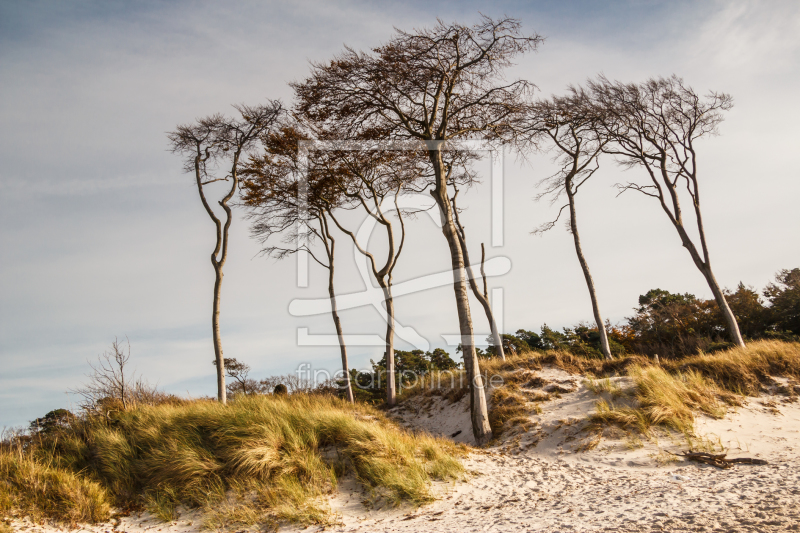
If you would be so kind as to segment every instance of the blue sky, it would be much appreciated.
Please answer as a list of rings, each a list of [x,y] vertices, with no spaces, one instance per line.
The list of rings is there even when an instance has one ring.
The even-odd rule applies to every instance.
[[[675,73],[702,92],[710,89],[732,93],[735,104],[718,136],[702,144],[703,200],[714,268],[721,283],[732,288],[740,281],[762,288],[778,269],[800,266],[797,151],[800,9],[794,2],[316,2],[223,4],[215,2],[0,2],[0,364],[0,426],[20,425],[56,407],[75,406],[68,390],[79,385],[92,360],[117,336],[130,338],[134,366],[146,377],[172,393],[198,395],[214,394],[210,331],[212,227],[178,158],[167,151],[166,133],[177,125],[214,112],[229,112],[233,103],[292,98],[287,82],[304,78],[310,61],[325,61],[345,45],[366,49],[390,38],[394,27],[408,29],[432,24],[437,17],[471,24],[480,13],[518,17],[526,30],[546,36],[544,46],[512,68],[512,75],[532,80],[546,96],[601,72],[626,82]],[[605,315],[614,323],[630,315],[639,295],[654,287],[711,296],[658,206],[632,194],[615,198],[614,183],[632,178],[608,160],[579,199],[583,239]],[[293,371],[301,361],[335,369],[337,350],[296,346],[296,328],[331,333],[330,317],[292,318],[287,311],[291,299],[325,294],[322,272],[314,271],[310,289],[294,288],[294,264],[261,258],[243,219],[235,219],[223,293],[222,330],[226,356],[248,361],[255,377]],[[541,238],[528,233],[552,215],[554,208],[534,201],[536,182],[553,169],[547,155],[522,163],[510,159],[506,168],[505,199],[506,246],[489,252],[511,258],[512,272],[492,282],[505,289],[505,330],[568,326],[592,316],[569,235],[559,228]],[[398,320],[417,327],[435,346],[443,346],[440,333],[457,330],[451,289],[443,288],[398,300]],[[441,269],[448,261],[443,238],[423,219],[414,224],[397,272],[398,281]],[[466,195],[466,221],[474,247],[488,240],[486,183]],[[343,313],[345,328],[354,334],[382,331],[376,312],[364,309]],[[344,292],[362,290],[349,250],[338,281]],[[378,348],[352,347],[352,366],[362,367],[382,351]],[[477,330],[483,327],[478,307],[472,308]]]

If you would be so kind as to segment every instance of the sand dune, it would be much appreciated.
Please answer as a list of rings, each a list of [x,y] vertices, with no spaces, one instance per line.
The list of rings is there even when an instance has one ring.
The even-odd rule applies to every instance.
[[[722,420],[700,417],[697,422],[698,443],[725,447],[730,457],[752,457],[767,460],[768,465],[739,465],[727,470],[681,461],[669,453],[688,449],[683,437],[663,433],[650,440],[618,430],[606,430],[598,441],[598,433],[587,429],[586,417],[599,397],[587,389],[582,378],[550,367],[537,373],[546,382],[559,384],[560,397],[541,403],[542,414],[530,414],[529,423],[507,430],[495,445],[483,450],[475,449],[465,461],[469,479],[453,484],[436,486],[441,499],[420,509],[364,506],[365,495],[353,480],[344,480],[330,500],[331,509],[339,516],[340,525],[308,528],[286,527],[280,531],[402,532],[569,531],[800,531],[800,404],[780,395],[749,398],[747,404],[732,411]],[[454,403],[442,397],[420,395],[390,413],[401,423],[414,430],[426,431],[470,443],[468,396]],[[200,517],[187,510],[175,523],[161,523],[146,514],[126,517],[115,522],[85,527],[84,531],[142,533],[146,531],[186,533],[200,530]],[[57,529],[17,520],[12,526],[21,531],[51,533]],[[586,452],[587,443],[597,444]]]

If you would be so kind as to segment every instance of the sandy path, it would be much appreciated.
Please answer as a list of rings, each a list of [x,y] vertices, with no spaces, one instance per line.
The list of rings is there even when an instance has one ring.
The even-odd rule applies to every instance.
[[[580,461],[540,459],[527,453],[516,455],[490,453],[474,456],[467,461],[468,469],[483,472],[468,483],[455,486],[444,499],[416,511],[346,513],[343,517],[344,526],[334,527],[330,531],[369,532],[459,531],[464,532],[507,531],[728,531],[734,532],[800,531],[800,475],[796,462],[776,461],[766,467],[742,466],[727,470],[695,465],[664,469],[623,469]],[[304,531],[321,531],[321,528],[309,528]]]

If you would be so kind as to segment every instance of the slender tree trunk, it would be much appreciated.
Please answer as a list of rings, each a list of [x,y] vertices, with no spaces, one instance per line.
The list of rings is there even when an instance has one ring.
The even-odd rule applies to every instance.
[[[682,224],[678,221],[672,220],[681,238],[683,246],[688,250],[695,264],[705,278],[711,290],[717,304],[727,324],[731,340],[737,345],[741,347],[745,346],[737,321],[714,275],[708,260],[704,261],[695,246],[690,239]]]
[[[613,359],[611,352],[607,333],[600,311],[594,283],[586,260],[583,254],[577,224],[577,219],[574,192],[572,189],[571,179],[567,179],[565,183],[565,188],[568,196],[570,217],[570,227],[573,237],[576,251],[587,285],[589,291],[595,320],[600,336],[602,353],[607,360]]]
[[[484,289],[483,294],[483,298],[479,299],[484,307],[487,318],[490,324],[493,341],[496,347],[497,352],[503,361],[506,360],[504,351],[503,340],[499,332],[488,297],[488,292],[485,272],[484,268],[485,256],[485,252],[484,243],[481,243],[482,254],[481,255],[481,272]]]
[[[745,343],[741,334],[736,318],[731,309],[727,301],[721,288],[715,278],[715,277],[709,265],[702,272],[708,284],[711,289],[718,306],[728,326],[731,338],[735,344],[741,347],[745,347]]]
[[[224,362],[219,323],[221,286],[223,275],[222,269],[217,262],[214,254],[211,258],[215,271],[215,279],[212,312],[212,322],[213,340],[217,371],[218,401],[224,405],[226,402],[226,392],[224,366]]]
[[[470,390],[470,398],[471,420],[474,437],[478,445],[483,445],[491,439],[492,433],[488,418],[488,411],[484,383],[480,371],[473,340],[473,330],[468,298],[464,258],[460,244],[447,189],[446,172],[439,149],[429,151],[435,174],[436,182],[435,188],[431,193],[439,207],[442,220],[442,230],[450,250],[454,281],[454,287],[461,337],[462,353]]]
[[[485,258],[485,249],[483,243],[481,243],[482,252],[481,261],[481,271],[484,288],[483,294],[478,288],[471,262],[469,258],[464,229],[460,222],[455,206],[453,211],[459,239],[466,266],[469,271],[468,279],[470,287],[474,295],[483,308],[490,325],[492,340],[498,355],[505,362],[505,357],[502,339],[499,333],[489,300],[485,274],[483,266]]]
[[[394,338],[394,308],[393,299],[390,286],[379,280],[383,292],[387,315],[386,352],[387,390],[386,388],[387,405],[392,408],[396,403],[395,357],[393,344]]]
[[[676,229],[684,247],[688,250],[696,266],[704,276],[715,298],[717,304],[728,326],[730,338],[737,345],[741,347],[745,346],[737,321],[725,298],[723,293],[712,272],[699,203],[699,193],[696,187],[693,195],[693,204],[697,220],[697,227],[703,249],[702,257],[686,231],[683,223],[682,212],[677,190],[670,180],[666,168],[666,156],[663,152],[659,164],[661,177],[668,190],[674,213],[669,208],[661,191],[661,187],[650,167],[646,166],[652,180],[659,189],[659,200],[663,209]]]
[[[348,357],[340,319],[337,307],[334,286],[334,268],[331,261],[329,272],[329,294],[331,305],[331,311],[335,327],[340,348],[346,391],[347,400],[351,403],[354,403],[354,398],[349,371]]]

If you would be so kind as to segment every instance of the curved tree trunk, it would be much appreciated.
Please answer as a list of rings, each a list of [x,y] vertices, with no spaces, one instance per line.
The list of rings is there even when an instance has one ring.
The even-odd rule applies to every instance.
[[[745,343],[742,336],[735,316],[727,301],[721,288],[715,278],[715,277],[709,265],[702,272],[708,284],[711,289],[718,306],[723,315],[728,327],[732,341],[740,347],[744,347]]]
[[[696,247],[689,237],[683,225],[679,221],[672,219],[673,223],[677,230],[682,241],[682,245],[688,250],[695,264],[705,278],[720,310],[727,324],[731,340],[737,345],[741,347],[745,346],[737,321],[714,275],[708,260],[704,261],[700,255]],[[702,233],[702,226],[700,230]]]
[[[569,202],[570,220],[570,226],[578,259],[584,275],[590,295],[595,320],[600,336],[602,353],[606,359],[613,359],[610,348],[607,332],[600,313],[598,301],[594,284],[587,262],[583,254],[577,224],[577,219],[574,194],[572,187],[571,179],[566,179],[565,186]]]
[[[387,316],[386,349],[385,355],[386,361],[387,383],[386,394],[387,404],[390,408],[396,405],[396,395],[395,362],[393,340],[394,342],[394,309],[393,298],[391,292],[391,286],[381,282],[380,285],[383,291],[386,308]]]
[[[433,165],[436,181],[435,188],[431,193],[439,207],[442,220],[442,230],[449,246],[454,280],[454,289],[461,336],[462,352],[467,377],[469,382],[471,419],[473,434],[477,444],[481,446],[491,439],[492,433],[488,418],[488,411],[483,378],[480,373],[479,365],[473,341],[473,330],[468,298],[464,259],[447,190],[446,173],[440,150],[436,149],[428,152]]]
[[[224,362],[219,323],[221,286],[223,275],[221,267],[217,263],[215,255],[212,255],[211,260],[215,270],[215,279],[212,312],[212,324],[213,340],[217,372],[218,401],[223,404],[226,404],[226,392]]]
[[[329,294],[331,305],[331,312],[335,327],[340,348],[342,364],[344,374],[343,379],[345,380],[346,394],[347,399],[350,403],[354,403],[354,398],[349,371],[349,367],[346,346],[343,335],[343,331],[337,307],[334,286],[334,270],[332,262],[329,269]]]

